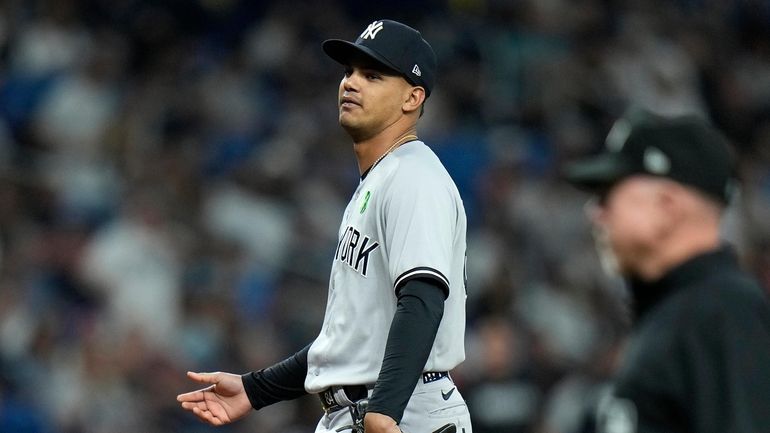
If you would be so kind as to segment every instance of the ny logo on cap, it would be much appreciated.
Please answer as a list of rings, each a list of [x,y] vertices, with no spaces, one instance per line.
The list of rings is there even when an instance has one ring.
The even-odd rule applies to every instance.
[[[363,39],[374,39],[379,31],[383,29],[383,21],[374,21],[365,29],[359,37]]]

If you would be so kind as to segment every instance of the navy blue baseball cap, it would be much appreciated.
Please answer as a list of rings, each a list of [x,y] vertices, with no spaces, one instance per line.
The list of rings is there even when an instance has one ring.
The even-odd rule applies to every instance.
[[[734,160],[727,140],[718,130],[705,120],[696,116],[664,117],[647,112],[635,112],[616,121],[607,136],[604,150],[598,154],[574,161],[566,166],[563,175],[566,180],[579,188],[596,193],[605,191],[616,183],[631,175],[640,174],[665,177],[695,188],[722,203],[728,203],[736,186]]]
[[[372,60],[386,68],[404,77],[411,85],[424,87],[426,93],[426,97],[430,95],[434,85],[437,66],[436,56],[430,44],[424,40],[420,32],[411,27],[396,21],[384,19],[372,22],[360,35],[354,42],[338,39],[330,39],[323,42],[322,47],[326,54],[339,63],[347,65],[354,59],[363,57]]]

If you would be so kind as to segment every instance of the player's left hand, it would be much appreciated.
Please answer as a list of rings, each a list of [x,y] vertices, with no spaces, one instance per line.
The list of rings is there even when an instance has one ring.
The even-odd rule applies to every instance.
[[[177,400],[183,408],[192,412],[202,421],[215,426],[228,424],[249,414],[252,409],[250,402],[243,386],[241,376],[236,374],[219,372],[213,373],[202,373],[188,372],[187,376],[198,383],[209,385],[206,388],[178,395]]]
[[[395,420],[386,415],[374,412],[367,412],[364,418],[365,433],[402,433]]]

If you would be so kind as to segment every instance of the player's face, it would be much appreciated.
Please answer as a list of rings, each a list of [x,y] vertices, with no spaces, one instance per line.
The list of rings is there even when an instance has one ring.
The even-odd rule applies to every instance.
[[[588,212],[594,225],[598,250],[605,264],[611,263],[617,272],[626,275],[638,274],[641,265],[649,260],[650,255],[655,254],[655,247],[665,232],[669,217],[661,204],[661,182],[657,179],[646,176],[632,176],[621,181],[610,188]]]
[[[355,138],[368,138],[377,134],[387,127],[395,122],[404,114],[402,108],[410,93],[412,87],[403,77],[392,74],[370,64],[356,63],[346,66],[344,75],[340,83],[338,96],[339,106],[339,123]]]

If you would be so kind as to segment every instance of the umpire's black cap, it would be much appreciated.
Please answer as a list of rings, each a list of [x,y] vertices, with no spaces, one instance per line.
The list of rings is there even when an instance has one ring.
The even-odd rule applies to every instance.
[[[423,87],[428,97],[434,85],[437,66],[436,56],[430,44],[422,38],[420,32],[406,25],[396,21],[383,19],[372,22],[360,35],[354,42],[337,39],[330,39],[323,42],[322,46],[327,55],[336,61],[343,64],[349,64],[351,60],[361,56],[374,60],[381,65],[403,76],[410,84]]]
[[[724,204],[728,203],[735,183],[732,153],[726,140],[711,124],[698,116],[663,117],[647,112],[637,112],[615,122],[606,139],[604,152],[568,164],[563,173],[566,180],[583,189],[593,192],[603,191],[629,175],[640,174],[667,177],[680,183],[694,187]]]

